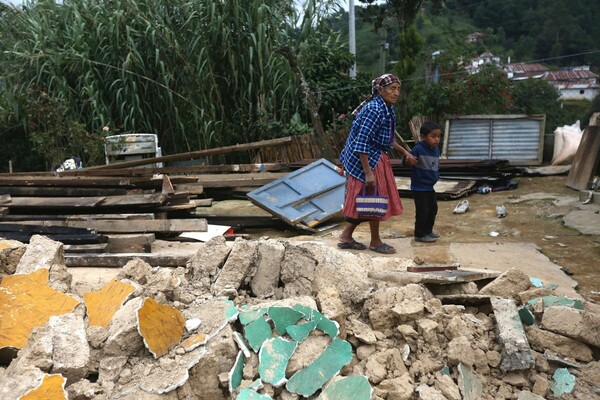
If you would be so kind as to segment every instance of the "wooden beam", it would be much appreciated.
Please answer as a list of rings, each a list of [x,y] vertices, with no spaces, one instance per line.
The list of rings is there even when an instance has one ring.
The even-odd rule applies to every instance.
[[[124,220],[120,219],[112,220],[69,221],[24,221],[20,224],[27,225],[56,226],[65,226],[70,227],[95,229],[99,232],[108,233],[126,233],[167,232],[181,232],[190,231],[207,232],[207,223],[205,219],[197,218],[195,219],[174,219],[152,220]],[[0,231],[5,223],[0,221]]]
[[[174,267],[185,266],[191,256],[161,255],[142,253],[123,253],[117,254],[101,253],[95,254],[65,254],[64,260],[67,267],[97,267],[118,268],[122,267],[130,261],[136,258],[141,259],[153,267]]]
[[[0,195],[0,204],[4,204],[9,203],[12,201],[11,196],[10,194],[4,194]]]
[[[97,170],[121,168],[138,166],[158,163],[162,162],[186,160],[205,157],[209,156],[256,149],[269,146],[285,144],[292,141],[291,137],[282,138],[276,139],[222,147],[212,149],[202,150],[165,156],[123,162],[106,165],[91,167],[83,169],[91,170],[95,169]]]
[[[70,253],[101,253],[105,252],[108,246],[108,243],[99,243],[97,244],[71,244],[63,246],[65,252]]]
[[[132,181],[128,178],[112,177],[35,177],[3,176],[0,179],[0,186],[44,186],[75,187],[91,187],[130,186]]]
[[[40,197],[44,196],[53,197],[66,197],[89,196],[127,195],[127,189],[123,188],[112,188],[108,187],[102,188],[91,188],[69,187],[36,187],[32,186],[28,187],[12,186],[4,186],[0,188],[0,192],[3,193],[14,196],[23,197]]]

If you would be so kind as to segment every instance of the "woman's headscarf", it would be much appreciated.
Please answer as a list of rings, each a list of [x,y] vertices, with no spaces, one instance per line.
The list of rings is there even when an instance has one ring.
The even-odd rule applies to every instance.
[[[352,113],[353,116],[356,116],[360,110],[378,94],[380,89],[389,85],[396,83],[400,84],[400,80],[396,76],[392,74],[385,74],[371,81],[372,94],[370,98],[362,102]]]

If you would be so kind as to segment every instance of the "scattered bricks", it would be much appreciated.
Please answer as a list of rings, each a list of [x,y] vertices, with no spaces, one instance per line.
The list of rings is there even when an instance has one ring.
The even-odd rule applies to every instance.
[[[587,362],[592,361],[593,358],[591,349],[586,345],[580,342],[570,338],[535,327],[527,327],[526,332],[527,338],[532,348],[539,352],[544,352],[546,349],[559,354],[565,357],[569,357],[580,361]]]
[[[507,298],[513,298],[517,297],[518,293],[525,291],[531,287],[531,283],[528,276],[521,271],[515,268],[511,268],[500,275],[493,281],[481,289],[479,293],[482,294]]]
[[[503,345],[502,354],[502,361],[500,365],[501,370],[505,372],[510,371],[528,369],[533,365],[534,361],[528,341],[519,318],[514,300],[492,297],[491,302],[496,320],[500,343]]]
[[[574,308],[561,306],[550,306],[545,309],[543,315],[541,324],[543,329],[565,336],[570,337],[577,340],[581,335],[583,314],[581,311]]]
[[[228,258],[211,288],[211,292],[216,296],[234,296],[246,278],[249,271],[256,263],[258,243],[254,241],[247,241],[238,237],[234,243]]]
[[[285,246],[281,242],[273,240],[260,241],[258,247],[258,252],[256,266],[256,272],[254,273],[250,284],[253,294],[259,298],[265,298],[273,295],[275,290],[279,285],[282,261],[285,253]]]
[[[59,264],[64,265],[64,259],[63,244],[52,240],[44,236],[37,235],[33,235],[27,248],[20,260],[15,272],[17,274],[27,274],[43,268],[49,270],[53,264]]]

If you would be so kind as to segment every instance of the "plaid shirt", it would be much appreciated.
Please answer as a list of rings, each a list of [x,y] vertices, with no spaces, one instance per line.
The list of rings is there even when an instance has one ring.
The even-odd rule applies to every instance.
[[[393,106],[387,105],[381,96],[378,95],[362,108],[354,120],[347,140],[341,154],[340,159],[345,168],[347,173],[363,182],[366,180],[364,171],[359,157],[359,153],[367,153],[370,166],[373,170],[379,161],[382,152],[388,152],[392,148],[391,143],[393,142],[396,122],[395,112]]]

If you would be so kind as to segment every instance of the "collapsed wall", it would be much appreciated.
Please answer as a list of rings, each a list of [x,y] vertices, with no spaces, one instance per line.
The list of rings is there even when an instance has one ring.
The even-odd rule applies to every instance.
[[[57,399],[305,399],[487,399],[600,398],[600,306],[551,295],[553,286],[532,287],[528,276],[512,268],[481,289],[475,283],[444,285],[444,292],[476,294],[481,301],[474,305],[443,304],[431,285],[398,283],[368,278],[371,272],[405,270],[414,263],[410,260],[348,253],[313,242],[293,243],[269,239],[228,243],[221,237],[209,241],[181,268],[153,268],[139,259],[130,261],[112,281],[96,291],[79,295],[71,288],[71,278],[63,264],[62,244],[35,235],[25,252],[15,253],[15,246],[0,246],[0,271],[6,271],[0,289],[0,399],[50,398]]]

